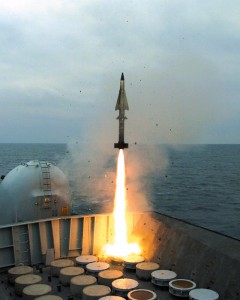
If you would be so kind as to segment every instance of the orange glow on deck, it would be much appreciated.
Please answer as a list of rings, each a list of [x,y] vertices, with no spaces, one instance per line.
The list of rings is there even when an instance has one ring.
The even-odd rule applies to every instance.
[[[117,169],[116,187],[113,217],[114,215],[114,240],[113,244],[109,244],[105,245],[104,250],[105,254],[109,256],[114,257],[120,258],[130,254],[140,254],[140,249],[137,243],[128,243],[127,236],[126,208],[125,177],[125,169],[124,154],[122,149],[120,149],[118,158]]]

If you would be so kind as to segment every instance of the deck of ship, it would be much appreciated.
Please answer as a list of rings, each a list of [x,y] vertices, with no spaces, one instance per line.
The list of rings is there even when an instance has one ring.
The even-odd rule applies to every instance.
[[[198,288],[208,288],[218,292],[221,300],[240,300],[240,241],[224,235],[154,212],[130,213],[127,217],[129,242],[138,242],[142,250],[141,255],[148,261],[153,261],[159,264],[161,269],[172,270],[181,278],[189,279],[196,282]],[[73,259],[80,255],[89,254],[98,256],[103,246],[112,241],[113,233],[113,224],[112,215],[102,215],[72,216],[5,225],[0,227],[0,272],[3,290],[7,289],[17,299],[14,295],[14,288],[9,285],[3,271],[20,264],[33,266],[42,265],[47,265],[47,254],[50,250],[54,252],[54,259],[69,257]],[[139,288],[146,288],[154,291],[159,295],[159,299],[172,299],[167,290],[156,288],[152,283],[139,280]],[[49,267],[43,268],[43,281],[48,284]],[[62,287],[62,293],[65,299],[71,296],[69,287]],[[136,273],[124,271],[124,276],[128,278],[134,278]],[[56,287],[59,279],[53,278],[52,283],[54,293],[57,292]],[[119,268],[122,266],[112,266],[112,268]],[[2,295],[0,299],[4,299]]]

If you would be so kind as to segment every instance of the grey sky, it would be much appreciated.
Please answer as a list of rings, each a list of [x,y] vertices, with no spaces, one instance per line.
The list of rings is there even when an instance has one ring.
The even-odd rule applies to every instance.
[[[114,143],[117,138],[117,123],[114,108],[117,97],[121,72],[125,73],[126,89],[130,110],[128,114],[126,140],[133,143],[240,143],[240,70],[240,1],[207,0],[199,1],[192,0],[150,1],[83,1],[45,0],[40,1],[18,0],[5,1],[0,0],[0,117],[1,123],[0,142],[66,142],[73,140],[88,142],[101,141]]]

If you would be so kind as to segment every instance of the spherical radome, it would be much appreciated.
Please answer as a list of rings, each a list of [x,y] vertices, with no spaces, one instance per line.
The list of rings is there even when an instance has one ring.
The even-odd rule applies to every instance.
[[[0,224],[7,224],[15,222],[29,221],[34,220],[48,218],[55,216],[67,215],[69,213],[71,201],[68,182],[63,172],[57,167],[46,161],[33,160],[18,166],[9,172],[0,184]]]

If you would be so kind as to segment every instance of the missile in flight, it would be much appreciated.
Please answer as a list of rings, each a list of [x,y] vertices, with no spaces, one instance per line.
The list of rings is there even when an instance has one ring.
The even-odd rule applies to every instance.
[[[125,114],[125,110],[129,110],[125,89],[125,85],[124,74],[122,73],[120,81],[120,87],[117,102],[115,108],[115,110],[119,110],[119,114],[117,118],[118,121],[119,119],[119,139],[118,143],[114,143],[114,148],[122,149],[127,148],[128,148],[128,143],[125,143],[124,140],[124,123],[127,118],[126,118]]]

